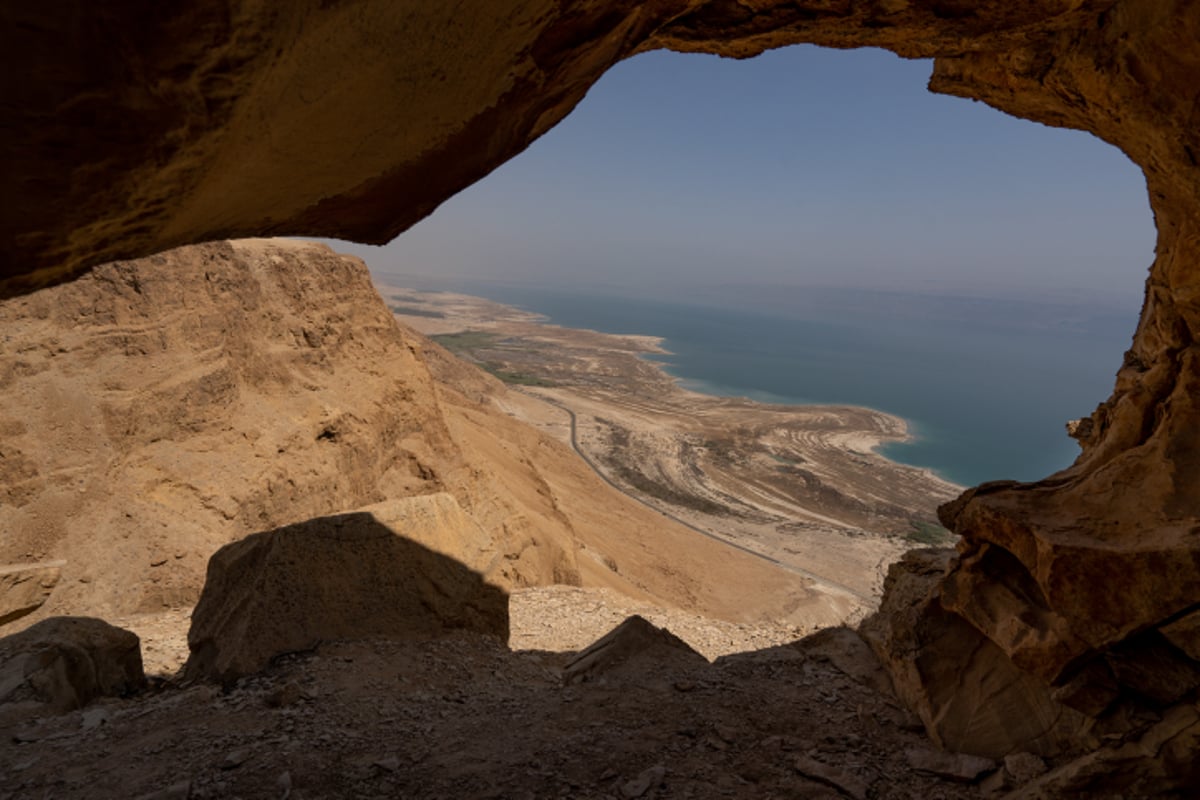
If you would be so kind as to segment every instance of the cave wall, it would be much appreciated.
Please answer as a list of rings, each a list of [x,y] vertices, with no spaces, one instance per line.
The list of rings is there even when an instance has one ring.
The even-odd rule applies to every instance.
[[[1016,116],[1091,132],[1121,149],[1144,170],[1159,237],[1140,323],[1109,398],[1076,431],[1084,452],[1072,467],[1037,483],[984,485],[943,509],[943,521],[963,537],[959,554],[937,586],[936,612],[966,623],[1022,671],[1049,686],[1110,685],[1109,705],[1081,703],[1093,714],[1107,714],[1129,692],[1145,707],[1195,695],[1188,678],[1155,700],[1127,651],[1150,648],[1191,676],[1200,654],[1192,618],[1200,604],[1200,460],[1196,337],[1200,316],[1200,4],[1186,0],[649,0],[509,0],[462,7],[441,3],[265,1],[8,4],[0,10],[1,74],[0,296],[20,294],[77,276],[94,264],[153,253],[183,243],[247,235],[307,234],[384,243],[431,212],[442,201],[516,154],[567,114],[610,65],[655,47],[747,58],[771,47],[804,42],[837,47],[881,46],[907,57],[935,57],[931,90],[979,100]]]

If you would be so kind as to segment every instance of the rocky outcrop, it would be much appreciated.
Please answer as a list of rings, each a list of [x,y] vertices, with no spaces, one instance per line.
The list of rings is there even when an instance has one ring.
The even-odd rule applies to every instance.
[[[998,647],[960,617],[945,610],[942,583],[952,557],[952,550],[914,550],[889,568],[882,605],[878,613],[864,622],[860,630],[891,673],[897,695],[908,707],[918,713],[935,742],[948,750],[995,758],[1027,750],[1052,757],[1096,745],[1089,718],[1057,701],[1045,683],[1017,668]]]
[[[395,501],[352,513],[318,519],[251,536],[220,549],[210,561],[204,591],[194,611],[187,641],[191,654],[183,673],[189,678],[228,682],[263,669],[277,655],[314,649],[319,643],[338,640],[428,638],[452,629],[472,630],[508,640],[508,595],[503,590],[484,581],[482,573],[471,569],[496,556],[490,537],[445,494]]]
[[[707,659],[665,628],[659,628],[640,616],[634,614],[607,634],[574,656],[563,668],[563,683],[568,685],[586,682],[619,681],[623,678],[645,683],[655,671],[668,665],[675,668],[703,668],[709,666]]]
[[[35,611],[43,605],[58,582],[64,561],[59,560],[51,562],[13,565],[0,568],[0,627]]]
[[[9,722],[48,711],[63,712],[83,707],[97,698],[124,696],[140,690],[145,686],[139,639],[135,634],[93,618],[57,617],[42,621],[21,632],[0,640],[0,722]]]

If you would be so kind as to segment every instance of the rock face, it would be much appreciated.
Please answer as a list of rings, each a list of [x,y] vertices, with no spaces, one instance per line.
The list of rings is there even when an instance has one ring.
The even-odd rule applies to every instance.
[[[64,561],[59,560],[52,562],[14,565],[0,568],[0,627],[35,611],[43,605],[58,582]]]
[[[446,494],[394,501],[352,513],[319,519],[251,536],[220,549],[210,561],[204,591],[194,611],[188,641],[191,654],[184,672],[188,678],[228,681],[262,670],[277,655],[311,649],[322,642],[349,639],[428,638],[459,627],[508,639],[508,595],[469,567],[496,556],[489,536]]]
[[[63,712],[79,708],[99,697],[125,695],[142,689],[145,684],[139,640],[136,635],[97,619],[74,617],[56,617],[37,623],[26,630],[0,640],[0,715],[0,719],[47,709]]]
[[[500,587],[585,583],[728,617],[803,616],[808,592],[803,581],[713,543],[695,543],[695,535],[608,488],[567,447],[509,418],[500,408],[506,388],[469,365],[435,382],[427,364],[449,357],[428,340],[398,325],[372,285],[363,262],[310,243],[256,240],[183,248],[146,259],[106,265],[77,281],[0,304],[0,564],[65,559],[58,582],[43,606],[18,625],[52,614],[126,615],[192,606],[199,596],[209,558],[219,548],[248,535],[411,496],[449,494],[472,524],[425,527],[468,536],[457,541],[421,540],[430,549],[449,552]],[[622,564],[620,575],[605,565],[606,556]],[[472,401],[454,387],[469,384]]]

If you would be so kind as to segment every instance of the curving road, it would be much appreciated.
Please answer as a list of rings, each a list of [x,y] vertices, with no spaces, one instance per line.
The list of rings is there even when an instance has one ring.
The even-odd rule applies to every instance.
[[[654,505],[615,482],[599,468],[593,460],[579,445],[577,439],[577,420],[575,412],[563,403],[546,395],[525,392],[531,396],[549,403],[568,414],[570,421],[570,444],[583,461],[607,484],[624,495],[674,522],[708,538],[784,569],[800,575],[812,581],[821,588],[851,596],[869,605],[874,603],[873,599],[850,588],[804,569],[784,562],[728,540],[699,527]]]

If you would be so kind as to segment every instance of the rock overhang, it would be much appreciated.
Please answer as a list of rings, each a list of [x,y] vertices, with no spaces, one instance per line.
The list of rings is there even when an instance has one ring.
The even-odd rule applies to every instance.
[[[1143,169],[1159,235],[1141,320],[1111,396],[1080,430],[1083,453],[1072,467],[1038,484],[996,486],[963,497],[945,517],[964,539],[936,611],[970,625],[1012,661],[1065,686],[1099,663],[1132,704],[1145,703],[1148,668],[1132,652],[1159,628],[1166,635],[1200,603],[1200,493],[1196,492],[1195,342],[1200,315],[1200,9],[1185,0],[1042,0],[1026,3],[953,0],[685,0],[487,3],[463,16],[444,4],[320,3],[313,0],[282,11],[247,3],[81,4],[69,14],[45,4],[0,10],[5,66],[0,150],[7,179],[0,194],[0,296],[12,296],[75,277],[99,262],[145,255],[188,242],[244,235],[311,234],[382,243],[428,215],[440,202],[510,158],[563,118],[610,65],[656,47],[744,58],[787,43],[884,47],[906,57],[934,57],[931,90],[986,102],[1015,116],[1090,132],[1120,148]],[[971,588],[1004,585],[991,608],[967,599]],[[1121,570],[1122,562],[1156,552],[1143,569]]]

